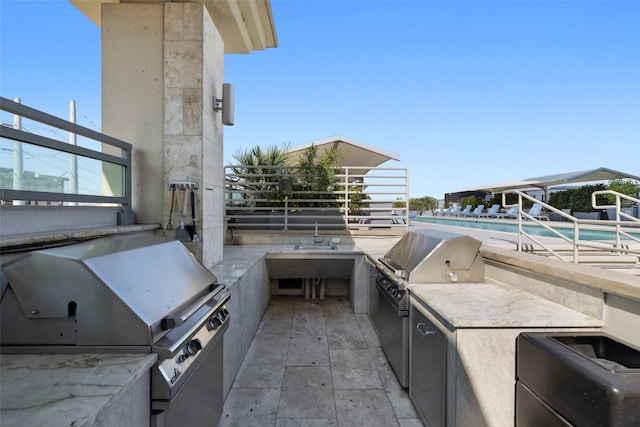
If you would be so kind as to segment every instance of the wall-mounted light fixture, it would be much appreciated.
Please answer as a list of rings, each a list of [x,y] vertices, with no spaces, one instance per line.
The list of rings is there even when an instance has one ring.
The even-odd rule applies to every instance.
[[[214,95],[213,102],[213,110],[217,112],[222,110],[222,123],[225,125],[234,125],[234,86],[228,83],[224,83],[222,89],[222,98],[216,98]]]

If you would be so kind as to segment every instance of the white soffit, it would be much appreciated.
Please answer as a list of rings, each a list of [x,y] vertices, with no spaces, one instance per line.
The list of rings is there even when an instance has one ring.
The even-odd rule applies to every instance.
[[[271,7],[270,0],[194,0],[205,4],[214,22],[224,41],[225,53],[249,53],[255,50],[260,50],[277,47],[277,37]],[[101,4],[106,3],[144,3],[149,1],[141,0],[68,0],[97,25],[101,26]],[[175,2],[188,2],[188,0],[178,0]],[[149,3],[158,3],[157,0]]]

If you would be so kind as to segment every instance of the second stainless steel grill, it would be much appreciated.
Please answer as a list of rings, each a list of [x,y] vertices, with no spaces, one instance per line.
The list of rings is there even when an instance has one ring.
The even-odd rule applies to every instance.
[[[370,290],[370,317],[378,335],[383,350],[402,385],[408,387],[409,324],[408,320],[409,306],[409,289],[411,284],[434,283],[447,283],[480,282],[484,281],[484,262],[479,252],[481,242],[468,236],[428,229],[416,229],[407,233],[381,258],[374,262],[375,270],[372,275]]]

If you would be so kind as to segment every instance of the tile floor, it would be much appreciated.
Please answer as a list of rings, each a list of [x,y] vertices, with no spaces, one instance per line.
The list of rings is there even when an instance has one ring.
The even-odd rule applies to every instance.
[[[324,300],[306,300],[302,297],[273,296],[226,401],[219,427],[238,426],[312,427],[331,426],[392,426],[411,427],[423,425],[419,419],[405,389],[400,386],[379,345],[376,334],[366,314],[354,314],[347,299],[343,297],[329,297]]]

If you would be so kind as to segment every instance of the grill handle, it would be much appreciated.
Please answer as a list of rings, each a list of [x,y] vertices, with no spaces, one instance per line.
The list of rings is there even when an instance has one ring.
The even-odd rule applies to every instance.
[[[168,330],[182,325],[201,308],[215,297],[224,287],[224,285],[220,286],[210,285],[210,291],[191,306],[180,315],[178,316],[168,316],[161,320],[161,326],[163,330]]]

